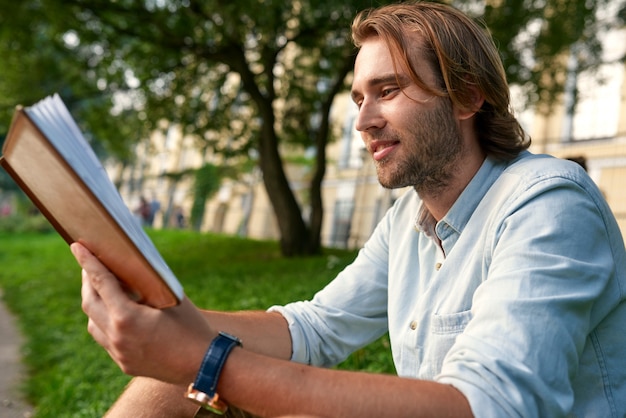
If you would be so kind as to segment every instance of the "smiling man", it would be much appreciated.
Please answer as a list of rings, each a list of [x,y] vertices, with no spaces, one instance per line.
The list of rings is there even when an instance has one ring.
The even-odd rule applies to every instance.
[[[213,411],[225,411],[227,403],[262,416],[379,417],[485,417],[626,416],[626,303],[626,250],[618,227],[598,188],[576,163],[528,153],[529,141],[509,108],[509,91],[496,48],[486,31],[454,8],[434,3],[406,3],[365,11],[354,20],[353,37],[358,50],[351,96],[359,109],[357,127],[375,163],[381,185],[391,188],[410,186],[414,189],[398,200],[382,220],[353,263],[310,300],[272,307],[268,311],[229,313],[197,310],[187,298],[178,307],[160,311],[138,304],[126,297],[115,278],[78,243],[71,248],[83,270],[83,308],[89,317],[89,331],[125,372],[138,376],[109,413],[110,417],[193,416],[198,408],[189,399]],[[327,369],[388,331],[398,377]]]

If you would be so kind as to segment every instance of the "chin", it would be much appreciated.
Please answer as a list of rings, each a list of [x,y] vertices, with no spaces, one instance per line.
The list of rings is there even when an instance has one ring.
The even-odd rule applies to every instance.
[[[387,189],[396,189],[411,186],[411,184],[405,184],[405,182],[394,181],[393,179],[383,178],[379,176],[378,180],[382,187],[386,188]]]

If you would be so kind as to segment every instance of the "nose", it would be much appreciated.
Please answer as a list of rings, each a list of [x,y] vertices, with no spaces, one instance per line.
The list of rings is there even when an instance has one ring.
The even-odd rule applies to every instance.
[[[355,125],[355,128],[360,132],[364,132],[369,130],[382,128],[386,122],[382,115],[378,106],[375,101],[365,99],[361,104],[359,110]]]

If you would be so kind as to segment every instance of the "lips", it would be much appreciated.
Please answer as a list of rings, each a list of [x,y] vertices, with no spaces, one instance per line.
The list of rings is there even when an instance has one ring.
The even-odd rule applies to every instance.
[[[370,144],[370,151],[375,161],[379,161],[383,159],[389,155],[400,145],[400,141],[372,141]]]

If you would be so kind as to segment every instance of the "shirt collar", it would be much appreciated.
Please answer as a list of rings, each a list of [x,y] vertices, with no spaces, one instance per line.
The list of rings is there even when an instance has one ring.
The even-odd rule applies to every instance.
[[[444,242],[450,235],[454,234],[457,236],[461,233],[478,205],[489,189],[495,182],[508,164],[488,156],[470,182],[466,187],[445,216],[438,223],[422,202],[419,208],[415,221],[415,229],[420,232],[423,232],[426,236],[433,237],[437,230],[437,236]]]

